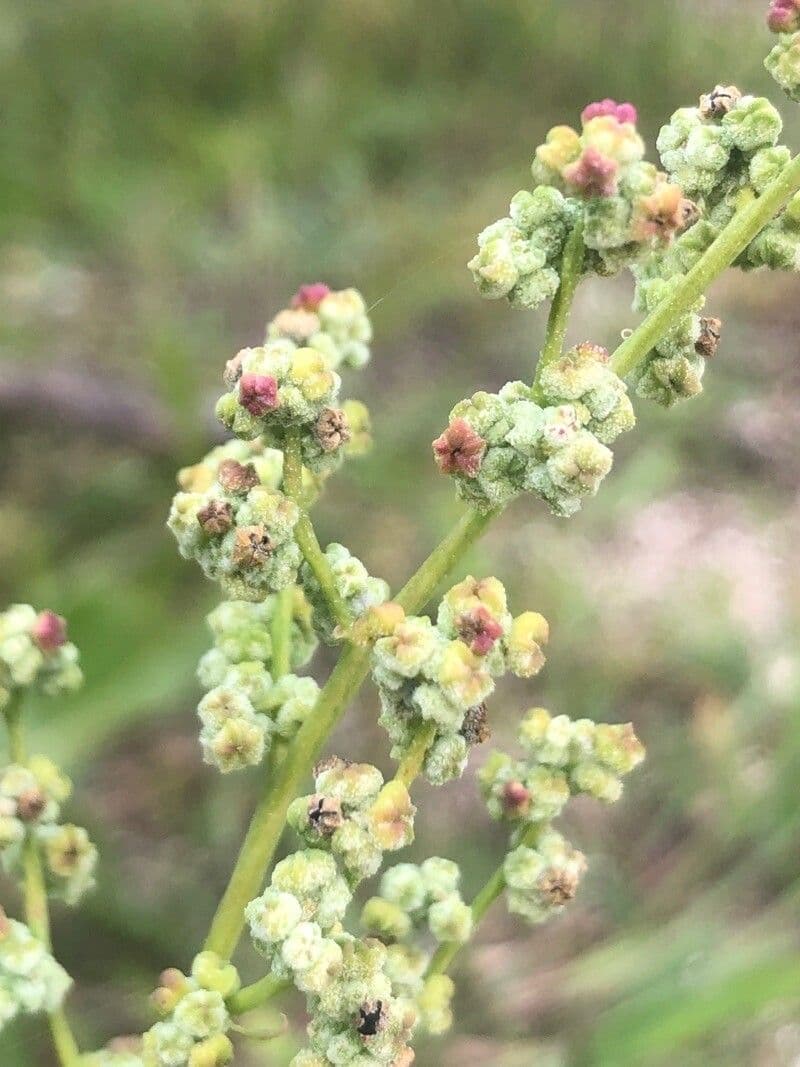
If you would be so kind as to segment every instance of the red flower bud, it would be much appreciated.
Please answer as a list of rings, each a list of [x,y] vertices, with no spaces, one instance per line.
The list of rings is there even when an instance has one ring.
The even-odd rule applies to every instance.
[[[458,472],[474,477],[478,473],[486,447],[486,441],[475,432],[466,420],[458,418],[454,420],[442,434],[433,443],[434,456],[441,471],[446,474]]]
[[[239,381],[239,401],[246,410],[256,417],[261,417],[278,406],[278,391],[276,379],[269,375],[260,375],[252,373],[247,373],[242,375]]]
[[[294,308],[301,308],[307,311],[316,311],[322,301],[331,291],[329,287],[323,283],[309,283],[301,286],[291,299],[291,306]]]
[[[66,622],[62,617],[51,611],[47,610],[40,613],[34,623],[31,636],[43,652],[53,652],[66,643],[67,637]]]

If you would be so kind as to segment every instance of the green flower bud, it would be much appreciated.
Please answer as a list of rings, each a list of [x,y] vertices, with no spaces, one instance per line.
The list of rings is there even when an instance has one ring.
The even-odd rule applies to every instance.
[[[49,696],[75,690],[81,686],[83,678],[78,663],[78,652],[76,646],[66,640],[66,625],[63,619],[50,611],[36,612],[32,606],[24,605],[13,605],[0,615],[0,711],[8,705],[14,693],[23,688],[32,687]]]
[[[193,1038],[202,1040],[227,1029],[230,1021],[223,998],[218,992],[201,989],[189,993],[179,1002],[173,1014],[174,1023]]]
[[[68,974],[24,924],[10,919],[0,909],[0,1019],[0,1027],[19,1013],[35,1014],[54,1011],[59,1008],[72,983]]]
[[[466,767],[469,754],[469,747],[465,738],[458,734],[446,734],[436,738],[426,755],[423,767],[424,773],[430,783],[436,785],[442,785],[462,775]]]
[[[412,922],[408,915],[398,904],[380,897],[374,897],[366,902],[361,913],[361,926],[367,935],[377,937],[383,941],[402,940],[408,936],[412,928]]]
[[[451,1004],[455,989],[452,979],[446,975],[434,975],[427,979],[422,990],[416,999],[416,1003],[420,1013],[420,1023],[424,1030],[433,1035],[440,1035],[448,1031],[452,1025],[453,1019]]]
[[[533,923],[542,922],[561,909],[575,894],[582,874],[586,865],[583,855],[571,847],[560,834],[552,831],[543,834],[535,849],[520,845],[505,858],[504,871],[507,887],[507,901],[509,909],[512,913],[521,915]]]
[[[751,183],[756,192],[761,195],[766,188],[781,172],[791,159],[791,152],[786,146],[765,147],[755,153],[749,163],[749,174]]]
[[[157,1022],[143,1037],[143,1060],[145,1067],[179,1067],[187,1062],[194,1046],[194,1041],[191,1035],[172,1020]]]
[[[215,952],[205,951],[198,954],[195,958],[192,965],[192,976],[203,989],[219,993],[225,1000],[237,992],[241,984],[238,972],[233,965],[222,960]]]
[[[385,901],[394,904],[408,914],[413,916],[420,913],[424,909],[428,896],[428,887],[422,872],[418,866],[410,863],[401,863],[385,871],[380,881],[380,895]]]
[[[362,563],[350,553],[346,547],[335,543],[326,546],[325,554],[333,576],[337,591],[347,606],[352,616],[355,620],[371,608],[388,600],[390,593],[388,584],[381,579],[371,577]],[[327,643],[335,643],[340,637],[337,623],[331,614],[328,601],[309,565],[304,563],[299,574],[313,611],[315,628]]]
[[[261,951],[272,951],[270,946],[285,940],[302,919],[303,909],[299,899],[290,892],[268,887],[262,895],[248,904],[245,913],[254,942]]]
[[[463,943],[470,939],[473,926],[472,909],[456,895],[450,895],[432,904],[428,912],[428,921],[431,932],[437,941],[442,942],[450,941]]]
[[[765,60],[765,66],[773,78],[785,93],[795,102],[800,102],[800,31],[799,33],[782,35]]]
[[[40,826],[35,833],[41,846],[48,889],[53,896],[58,896],[70,905],[75,905],[87,891],[95,886],[94,872],[97,861],[97,850],[90,840],[85,829],[71,824]]]
[[[210,1037],[194,1047],[189,1055],[187,1067],[222,1067],[233,1061],[234,1051],[232,1043],[226,1035],[218,1033]]]

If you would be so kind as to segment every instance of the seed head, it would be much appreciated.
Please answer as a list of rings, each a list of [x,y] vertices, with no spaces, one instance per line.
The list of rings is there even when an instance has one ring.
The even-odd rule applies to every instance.
[[[217,480],[224,490],[231,493],[244,495],[251,489],[259,485],[260,480],[255,467],[252,463],[242,464],[232,459],[226,459],[221,462],[217,471]]]
[[[266,528],[262,525],[240,527],[236,532],[232,556],[234,563],[245,568],[262,566],[268,562],[274,551],[273,542]]]
[[[212,500],[197,512],[197,520],[204,532],[210,536],[222,536],[233,526],[233,513],[230,503]]]
[[[344,820],[340,799],[335,798],[329,798],[319,794],[314,794],[309,798],[308,807],[308,817],[310,822],[322,837],[330,837],[342,824]]]
[[[491,737],[491,731],[488,720],[488,713],[486,703],[482,703],[471,708],[466,712],[461,728],[459,732],[470,746],[487,742]]]
[[[695,351],[705,358],[710,358],[715,355],[720,342],[722,322],[718,317],[701,317],[700,322],[700,334],[695,344]]]
[[[341,410],[326,407],[321,413],[314,427],[314,436],[324,452],[331,453],[336,451],[350,440],[350,431],[345,413]]]
[[[700,97],[699,108],[702,118],[721,118],[730,112],[743,95],[735,85],[727,86],[717,85],[711,92]]]
[[[373,1037],[386,1027],[387,1018],[381,999],[362,1004],[356,1022],[356,1030],[363,1037]]]
[[[471,612],[461,615],[457,622],[457,628],[459,635],[469,646],[474,654],[484,656],[490,652],[499,638],[503,636],[503,628],[486,607],[482,606],[475,607]]]

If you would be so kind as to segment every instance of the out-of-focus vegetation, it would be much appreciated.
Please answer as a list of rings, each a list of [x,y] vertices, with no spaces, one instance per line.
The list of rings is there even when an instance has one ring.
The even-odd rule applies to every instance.
[[[437,477],[428,447],[456,398],[527,373],[542,332],[542,318],[480,301],[464,267],[477,233],[529,179],[531,152],[553,122],[574,120],[586,100],[608,95],[635,101],[651,141],[662,119],[719,81],[778,96],[760,64],[768,45],[761,0],[641,3],[630,0],[395,0],[278,0],[60,0],[3,1],[0,5],[0,585],[2,603],[23,599],[63,612],[83,653],[88,686],[74,701],[33,709],[37,744],[64,760],[77,782],[74,816],[90,826],[102,849],[101,887],[80,912],[56,915],[58,950],[80,986],[71,1001],[86,1048],[148,1024],[145,996],[162,966],[189,962],[226,880],[257,785],[257,774],[223,781],[201,764],[196,742],[194,664],[206,641],[202,618],[216,594],[179,558],[163,525],[176,470],[218,438],[210,413],[222,362],[242,344],[259,340],[266,319],[303,280],[359,285],[374,306],[375,360],[352,385],[374,409],[376,451],[333,481],[319,509],[321,535],[341,540],[397,585],[458,512],[449,481]],[[495,737],[506,741],[522,708],[539,702],[571,714],[633,720],[650,754],[615,811],[580,806],[568,829],[578,847],[592,846],[590,878],[564,918],[531,933],[496,908],[458,971],[458,1026],[446,1042],[420,1048],[419,1065],[630,1067],[797,1064],[800,1053],[800,681],[798,569],[800,451],[800,280],[732,274],[716,286],[710,307],[725,318],[725,337],[702,398],[668,414],[644,406],[601,496],[567,524],[522,501],[496,527],[470,563],[510,581],[514,606],[545,611],[554,630],[549,666],[534,687],[506,687],[494,703]],[[496,827],[483,817],[471,776],[436,796],[420,787],[419,855],[443,851],[464,863],[469,890],[478,886],[503,851]],[[628,280],[585,285],[572,335],[611,345],[632,319]],[[337,736],[338,749],[387,764],[374,693],[366,689]],[[19,1025],[0,1041],[0,1062],[16,1067],[51,1063],[36,1026]],[[287,1063],[290,1039],[243,1049],[242,1063]],[[800,147],[800,111],[786,102],[787,142]]]

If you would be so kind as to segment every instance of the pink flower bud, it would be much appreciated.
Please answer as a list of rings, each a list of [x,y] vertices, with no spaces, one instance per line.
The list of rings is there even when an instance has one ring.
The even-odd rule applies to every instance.
[[[291,306],[294,308],[300,308],[307,311],[316,311],[322,301],[331,291],[329,287],[323,283],[311,283],[301,286],[291,299]]]
[[[50,610],[46,610],[40,613],[34,623],[31,635],[42,651],[47,652],[53,652],[65,644],[67,639],[66,623],[64,619]]]
[[[800,0],[771,0],[767,16],[767,22],[770,29],[776,33],[793,33],[800,30]]]
[[[433,449],[436,462],[442,472],[449,475],[458,472],[474,477],[478,473],[486,447],[486,441],[475,432],[466,420],[458,418],[454,420],[442,434],[433,443]]]
[[[582,111],[581,118],[584,124],[594,117],[612,115],[621,123],[630,123],[635,125],[638,117],[637,110],[632,103],[618,103],[609,97],[603,100],[591,103]]]
[[[592,146],[585,149],[579,159],[565,168],[563,172],[564,180],[586,198],[615,196],[617,190],[618,162],[604,155],[596,148]]]
[[[269,375],[260,375],[252,373],[247,373],[242,375],[239,381],[239,400],[241,404],[248,412],[256,417],[261,417],[278,406],[277,385],[276,379]]]
[[[502,627],[486,608],[482,606],[478,606],[472,611],[461,616],[457,622],[459,636],[467,643],[474,654],[483,656],[489,653],[503,633]]]

